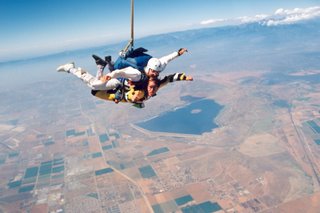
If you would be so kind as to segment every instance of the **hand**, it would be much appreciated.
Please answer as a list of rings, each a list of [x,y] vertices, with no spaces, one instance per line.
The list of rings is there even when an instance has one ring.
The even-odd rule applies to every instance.
[[[186,81],[193,81],[193,77],[191,76],[186,76]]]
[[[106,82],[110,80],[112,78],[110,76],[106,75],[104,76],[103,76],[99,79],[103,82]]]
[[[186,52],[187,52],[189,51],[185,48],[180,48],[178,51],[178,55],[180,56]]]
[[[132,93],[132,102],[136,102],[140,101],[142,97],[144,94],[141,90],[136,90],[136,91]]]
[[[133,94],[132,98],[132,102],[137,102],[138,100],[138,94],[136,93],[134,94]]]
[[[132,82],[132,81],[128,79],[129,80],[127,80],[129,85],[132,86],[134,86],[134,82]]]

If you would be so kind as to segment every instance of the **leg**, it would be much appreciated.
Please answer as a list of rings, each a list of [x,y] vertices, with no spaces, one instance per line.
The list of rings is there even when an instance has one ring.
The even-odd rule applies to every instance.
[[[99,80],[95,77],[81,68],[72,68],[71,70],[70,68],[70,73],[81,79],[83,82],[87,84],[87,86],[94,90],[103,90],[105,88],[106,84],[106,83]]]
[[[112,60],[111,56],[105,56],[105,61],[107,64],[109,71],[111,72],[115,70],[114,66],[114,62]]]
[[[106,67],[99,65],[97,65],[98,71],[97,69],[96,78],[99,79],[103,76],[104,68]]]
[[[94,59],[98,68],[96,76],[97,79],[100,79],[102,77],[104,69],[107,64],[105,61],[96,55],[92,55],[92,56]]]
[[[89,73],[88,72],[83,72],[79,78],[87,84],[91,89],[96,90],[110,90],[118,88],[120,85],[121,87],[121,82],[117,79],[110,79],[109,81],[105,82],[99,80],[93,76]],[[75,74],[76,76],[78,75],[76,74]],[[71,70],[70,72],[72,73]]]
[[[108,91],[102,91],[92,90],[91,93],[93,95],[96,97],[97,97],[104,100],[110,101],[114,101],[115,99],[115,95],[111,93],[108,93]]]
[[[100,78],[103,74],[104,69],[107,65],[109,70],[111,73],[114,69],[114,63],[112,61],[111,56],[107,56],[106,55],[105,60],[104,60],[98,56],[96,55],[92,55],[92,56],[94,59],[98,67],[97,78],[97,79],[101,79]]]
[[[82,81],[86,83],[88,87],[89,87],[93,90],[109,90],[117,88],[121,83],[120,81],[116,79],[112,79],[106,82],[103,82],[90,74],[81,68],[75,68],[73,63],[69,63],[71,64],[66,64],[59,67],[58,67],[57,71],[61,72],[65,72],[70,73],[81,79]]]

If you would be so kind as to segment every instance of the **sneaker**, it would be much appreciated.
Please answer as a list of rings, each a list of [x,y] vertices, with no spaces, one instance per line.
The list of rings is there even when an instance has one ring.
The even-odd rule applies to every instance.
[[[112,60],[111,56],[105,56],[105,62],[107,63],[109,71],[111,72],[115,70],[114,66],[114,62],[112,62]]]
[[[109,62],[110,64],[112,60],[111,56],[105,56],[105,62],[109,64]]]
[[[104,67],[107,65],[107,62],[102,59],[96,55],[92,55],[93,59],[94,58],[96,65],[100,65]]]
[[[70,62],[72,63],[65,64],[58,67],[57,70],[59,72],[65,72],[70,73],[70,69],[75,68],[75,66],[74,62]]]

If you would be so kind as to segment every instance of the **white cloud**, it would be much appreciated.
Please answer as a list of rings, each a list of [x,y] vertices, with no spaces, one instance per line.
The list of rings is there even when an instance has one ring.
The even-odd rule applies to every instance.
[[[283,24],[290,24],[305,20],[309,20],[318,17],[320,17],[320,7],[312,7],[308,8],[297,8],[290,10],[286,10],[282,8],[277,9],[273,15],[257,15],[254,17],[242,17],[238,18],[242,24],[243,23],[258,22],[265,25],[270,26],[278,25]]]
[[[210,19],[208,20],[204,20],[199,23],[202,25],[207,25],[219,23],[225,21],[224,19]]]
[[[278,9],[274,14],[265,20],[264,24],[268,25],[269,26],[273,25],[286,24],[290,24],[305,20],[309,20],[318,17],[320,17],[320,7],[311,7],[309,8],[296,8],[292,10],[286,10],[282,8]]]
[[[202,25],[224,24],[228,24],[255,23],[255,22],[259,23],[263,25],[272,26],[284,24],[290,24],[305,20],[309,20],[318,17],[320,17],[320,6],[315,6],[317,7],[301,8],[297,8],[290,10],[285,9],[281,8],[277,9],[272,15],[260,14],[253,16],[246,16],[229,19],[212,19],[204,20],[199,23]]]
[[[251,16],[251,17],[249,16],[239,17],[235,19],[241,22],[241,23],[245,23],[258,22],[267,18],[269,16],[264,14],[258,14],[260,15]]]

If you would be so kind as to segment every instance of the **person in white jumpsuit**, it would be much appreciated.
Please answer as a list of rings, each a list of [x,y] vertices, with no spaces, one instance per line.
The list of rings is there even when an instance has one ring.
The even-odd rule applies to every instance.
[[[80,67],[76,68],[74,63],[70,63],[59,66],[57,69],[58,72],[64,72],[71,73],[82,80],[84,82],[93,90],[110,90],[119,88],[123,84],[116,78],[126,78],[130,81],[134,82],[138,82],[150,77],[154,78],[158,77],[160,72],[164,70],[169,62],[181,55],[185,53],[187,50],[186,48],[182,48],[178,51],[174,52],[166,56],[159,58],[153,58],[149,59],[147,65],[144,69],[145,73],[141,72],[137,69],[129,67],[122,69],[115,70],[108,74],[104,76],[99,69],[96,76],[92,75]]]

